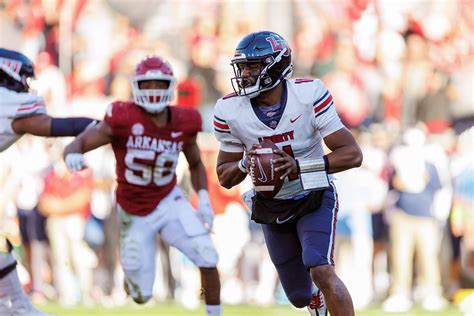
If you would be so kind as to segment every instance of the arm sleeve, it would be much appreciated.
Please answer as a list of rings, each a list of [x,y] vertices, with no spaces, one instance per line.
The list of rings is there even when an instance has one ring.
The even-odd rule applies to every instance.
[[[336,111],[333,98],[331,94],[320,80],[316,80],[315,83],[316,84],[314,100],[313,105],[313,123],[314,127],[318,129],[321,134],[323,138],[331,134],[344,127]]]
[[[241,140],[236,137],[232,132],[232,130],[222,110],[223,105],[220,99],[215,106],[214,115],[214,119],[213,123],[214,127],[214,133],[217,139],[220,143],[220,150],[227,152],[234,152],[236,153],[244,151],[244,146]]]
[[[76,136],[78,135],[87,128],[93,126],[99,122],[93,119],[81,117],[75,118],[51,118],[51,124],[50,135],[54,137],[69,136]]]

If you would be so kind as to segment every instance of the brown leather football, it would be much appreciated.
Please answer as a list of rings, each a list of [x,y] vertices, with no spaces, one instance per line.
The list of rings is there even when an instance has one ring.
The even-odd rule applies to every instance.
[[[280,176],[284,173],[283,170],[276,172],[273,170],[278,166],[274,164],[274,160],[281,157],[280,155],[273,153],[273,150],[278,148],[272,141],[265,139],[260,144],[261,148],[257,149],[257,154],[252,157],[249,162],[250,175],[256,191],[267,198],[273,198],[280,190],[285,179],[280,179]]]

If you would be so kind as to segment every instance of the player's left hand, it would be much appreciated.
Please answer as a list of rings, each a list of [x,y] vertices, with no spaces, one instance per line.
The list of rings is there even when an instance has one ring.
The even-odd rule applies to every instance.
[[[284,151],[280,149],[275,149],[273,152],[283,157],[274,160],[275,164],[280,166],[275,168],[275,172],[277,172],[281,170],[285,170],[284,174],[279,179],[283,179],[287,176],[291,174],[296,174],[298,173],[298,169],[297,164],[295,159]]]
[[[70,153],[66,155],[64,159],[67,167],[71,172],[77,172],[87,167],[84,156],[82,153]]]
[[[199,190],[198,194],[199,202],[197,213],[198,218],[203,222],[204,226],[210,231],[212,230],[214,215],[210,202],[207,190],[201,189],[203,190]]]

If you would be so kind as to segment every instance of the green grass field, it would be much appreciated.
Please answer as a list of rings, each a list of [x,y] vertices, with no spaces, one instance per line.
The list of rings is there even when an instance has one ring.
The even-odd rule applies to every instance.
[[[163,304],[152,306],[144,306],[128,305],[121,307],[114,308],[94,307],[79,307],[66,309],[54,304],[49,304],[40,308],[46,312],[52,313],[58,316],[93,316],[97,315],[104,316],[190,316],[205,316],[204,308],[202,307],[196,310],[190,311],[174,304]],[[304,316],[309,315],[306,310],[298,311],[289,306],[261,307],[249,306],[224,306],[223,311],[223,316]],[[386,315],[399,316],[403,315],[408,316],[428,315],[433,316],[463,316],[455,307],[450,307],[442,312],[429,312],[416,308],[408,313],[398,314],[386,314],[379,308],[375,308],[356,312],[356,316],[375,316]]]

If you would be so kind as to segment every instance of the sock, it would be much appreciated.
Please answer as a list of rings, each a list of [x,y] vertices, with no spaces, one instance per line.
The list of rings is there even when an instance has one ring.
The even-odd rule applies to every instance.
[[[206,305],[206,315],[209,316],[221,316],[221,309],[222,311],[221,305]]]
[[[312,294],[314,295],[318,293],[319,291],[319,289],[313,282],[312,287]]]

